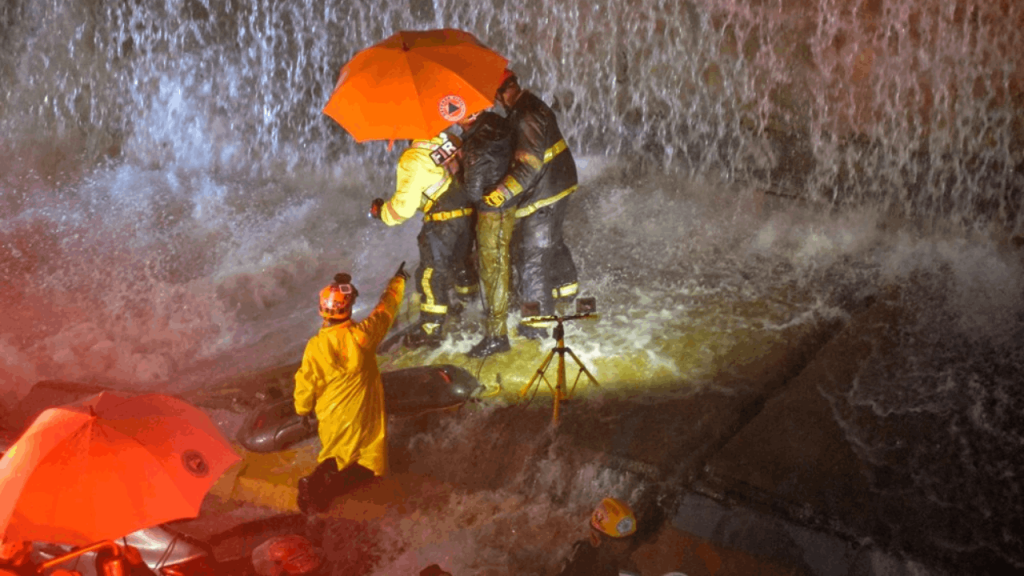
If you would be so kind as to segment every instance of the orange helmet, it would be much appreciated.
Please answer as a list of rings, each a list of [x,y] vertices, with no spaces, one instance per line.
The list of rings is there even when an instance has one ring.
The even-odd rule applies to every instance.
[[[600,532],[615,538],[620,538],[632,535],[636,530],[636,520],[633,512],[629,505],[620,500],[608,497],[602,500],[591,516],[591,526]]]
[[[321,290],[319,297],[319,314],[326,319],[332,319],[343,320],[349,318],[351,314],[351,308],[359,292],[351,283],[351,275],[340,273],[334,276],[334,282]]]

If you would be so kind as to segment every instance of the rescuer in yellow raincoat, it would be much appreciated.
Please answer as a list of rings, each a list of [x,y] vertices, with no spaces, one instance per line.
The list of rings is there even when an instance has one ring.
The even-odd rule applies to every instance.
[[[295,376],[294,402],[296,413],[308,421],[308,415],[315,409],[322,449],[318,457],[320,464],[310,475],[299,480],[297,505],[302,512],[325,510],[333,497],[376,475],[383,475],[387,469],[386,420],[384,390],[376,358],[377,347],[390,329],[404,296],[406,274],[403,262],[370,315],[356,325],[350,316],[358,293],[348,274],[339,274],[320,292],[320,314],[324,319],[322,328],[307,344],[301,365]]]
[[[420,261],[415,273],[416,286],[420,296],[418,323],[402,341],[408,347],[436,347],[442,343],[444,326],[450,307],[449,291],[454,290],[460,300],[466,300],[479,291],[479,280],[470,256],[474,239],[474,210],[460,183],[455,177],[458,167],[456,156],[460,141],[443,132],[434,138],[413,140],[398,161],[395,192],[389,200],[375,199],[369,213],[389,226],[396,226],[405,222],[419,210],[423,212],[423,223],[417,239]]]

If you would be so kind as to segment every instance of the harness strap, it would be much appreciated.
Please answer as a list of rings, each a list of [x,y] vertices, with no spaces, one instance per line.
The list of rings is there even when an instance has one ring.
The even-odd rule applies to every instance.
[[[424,215],[423,222],[445,221],[466,216],[473,214],[473,207],[464,208],[433,213]]]

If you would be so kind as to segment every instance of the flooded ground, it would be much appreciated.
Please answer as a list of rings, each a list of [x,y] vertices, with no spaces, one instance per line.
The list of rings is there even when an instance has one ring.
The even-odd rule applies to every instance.
[[[527,11],[502,2],[260,2],[110,3],[28,0],[0,3],[0,392],[5,428],[35,382],[46,380],[191,394],[294,363],[317,324],[315,294],[337,271],[351,272],[363,296],[358,317],[402,261],[415,262],[416,224],[388,230],[365,218],[371,198],[390,194],[401,143],[357,143],[319,112],[350,55],[401,28],[461,27],[509,57],[525,85],[553,105],[582,175],[565,228],[586,296],[596,297],[600,318],[567,325],[566,341],[600,384],[583,384],[553,431],[550,397],[542,391],[526,410],[518,396],[551,345],[514,339],[514,353],[471,363],[462,355],[480,336],[478,307],[469,307],[439,351],[381,356],[385,368],[446,361],[463,366],[487,386],[488,397],[460,416],[394,424],[393,477],[340,507],[322,533],[340,565],[349,554],[363,573],[403,573],[436,560],[457,573],[541,573],[566,551],[594,502],[610,493],[637,503],[654,533],[645,542],[696,550],[695,539],[809,574],[1004,573],[1022,568],[1020,476],[1024,306],[1021,95],[1024,74],[1009,54],[1021,53],[1024,10],[1013,2],[906,0],[773,2],[613,0],[600,11],[587,2],[529,2]],[[265,485],[253,465],[248,497],[219,510],[226,520],[288,507],[296,468]],[[229,430],[239,413],[212,411]]]
[[[830,574],[946,573],[967,566],[987,573],[1014,564],[1014,446],[1015,355],[1006,352],[1017,332],[1021,264],[1016,248],[978,239],[972,244],[936,233],[892,234],[884,219],[870,213],[826,215],[787,200],[741,191],[716,199],[707,185],[654,179],[630,186],[619,181],[614,165],[586,175],[591,189],[580,195],[566,227],[581,264],[584,293],[598,298],[600,319],[568,323],[565,339],[600,384],[581,383],[573,400],[563,406],[560,426],[551,428],[551,394],[542,387],[527,408],[518,395],[553,343],[513,339],[514,351],[478,362],[463,354],[480,337],[478,304],[468,307],[441,349],[381,356],[384,370],[433,362],[463,365],[487,387],[481,401],[460,412],[392,422],[392,476],[337,504],[318,531],[338,563],[353,562],[369,574],[406,573],[417,565],[440,562],[465,573],[543,573],[566,552],[593,503],[609,493],[634,501],[652,526],[644,539],[650,559],[666,552],[656,541],[706,542],[741,562],[766,562],[785,573]],[[271,325],[297,332],[291,353],[272,337],[188,370],[170,388],[182,394],[226,387],[234,393],[258,391],[263,385],[257,377],[242,391],[238,374],[276,372],[274,357],[298,359],[299,349],[319,320],[298,305],[294,314]],[[211,527],[289,511],[294,502],[294,480],[315,462],[315,442],[285,455],[270,477],[251,467],[249,487],[213,505]],[[243,415],[223,408],[212,411],[231,438]],[[651,223],[646,243],[621,232]],[[693,192],[664,197],[664,186],[681,186]],[[934,528],[924,532],[914,528],[926,517]]]
[[[981,352],[1001,341],[996,322],[985,321],[988,333],[965,334],[986,311],[948,303],[928,310],[909,304],[928,290],[953,293],[980,279],[956,270],[989,258],[987,274],[1019,274],[1015,249],[994,244],[987,255],[937,235],[894,239],[871,214],[822,216],[784,199],[739,195],[707,204],[700,193],[674,208],[700,222],[702,233],[691,241],[686,226],[660,228],[659,245],[687,251],[684,261],[701,275],[656,267],[664,252],[629,251],[629,237],[602,233],[597,209],[569,218],[569,234],[578,234],[584,221],[601,251],[621,254],[637,273],[621,273],[612,280],[583,283],[598,300],[600,319],[567,323],[566,340],[600,385],[583,380],[553,428],[551,391],[542,383],[529,403],[520,394],[553,344],[513,338],[514,352],[479,361],[463,355],[479,337],[479,307],[469,306],[440,350],[386,354],[379,359],[384,370],[431,363],[453,363],[468,369],[487,387],[480,401],[459,412],[392,421],[392,478],[336,504],[325,525],[377,534],[355,546],[336,544],[367,563],[367,573],[406,573],[419,563],[445,562],[468,573],[545,573],[581,533],[589,507],[607,493],[635,501],[650,524],[642,552],[652,563],[693,561],[695,542],[706,542],[734,562],[763,562],[785,573],[828,574],[948,573],[969,565],[974,572],[995,572],[1016,562],[997,534],[980,540],[981,525],[964,532],[941,530],[971,518],[962,511],[1000,493],[1009,503],[1014,487],[991,477],[973,498],[938,500],[952,470],[976,471],[979,465],[999,467],[1011,478],[1017,464],[1008,456],[994,460],[955,448],[992,432],[950,425],[965,416],[953,407],[975,405],[972,417],[1000,423],[1001,404],[977,404],[964,387],[947,381],[920,398],[905,386],[920,386],[923,375],[894,377],[939,361],[938,375],[974,368],[973,378],[985,378],[971,357],[902,356],[910,347],[891,345],[894,340],[941,342],[955,338]],[[316,441],[268,459],[253,456],[234,496],[279,511],[293,507],[295,479],[315,464]],[[224,384],[231,393],[253,393],[272,383],[287,388],[289,375],[272,369]],[[999,304],[1004,284],[985,282],[986,306],[1014,306],[1015,294]],[[924,253],[951,272],[922,283]],[[869,389],[890,405],[889,410],[862,409]],[[611,187],[592,191],[581,206],[619,193]],[[936,451],[934,467],[908,467],[926,456],[920,450]],[[239,415],[220,410],[225,429],[240,425]],[[948,437],[944,443],[919,445],[915,436]],[[657,194],[643,189],[635,214],[648,214],[642,198]],[[933,530],[916,530],[921,517],[931,518]],[[570,385],[579,371],[570,360],[567,370]],[[998,520],[1010,531],[1013,513]]]

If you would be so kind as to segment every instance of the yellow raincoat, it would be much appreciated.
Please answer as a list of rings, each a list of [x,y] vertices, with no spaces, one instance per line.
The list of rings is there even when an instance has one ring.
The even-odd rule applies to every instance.
[[[358,463],[380,476],[387,471],[386,420],[383,386],[376,358],[376,350],[391,326],[404,296],[405,280],[397,275],[390,282],[377,305],[367,318],[355,325],[351,320],[323,328],[307,342],[301,366],[295,376],[296,386],[294,396],[295,410],[300,415],[305,415],[315,408],[322,448],[317,461],[323,462],[332,457],[336,459],[338,471],[353,463]]]

